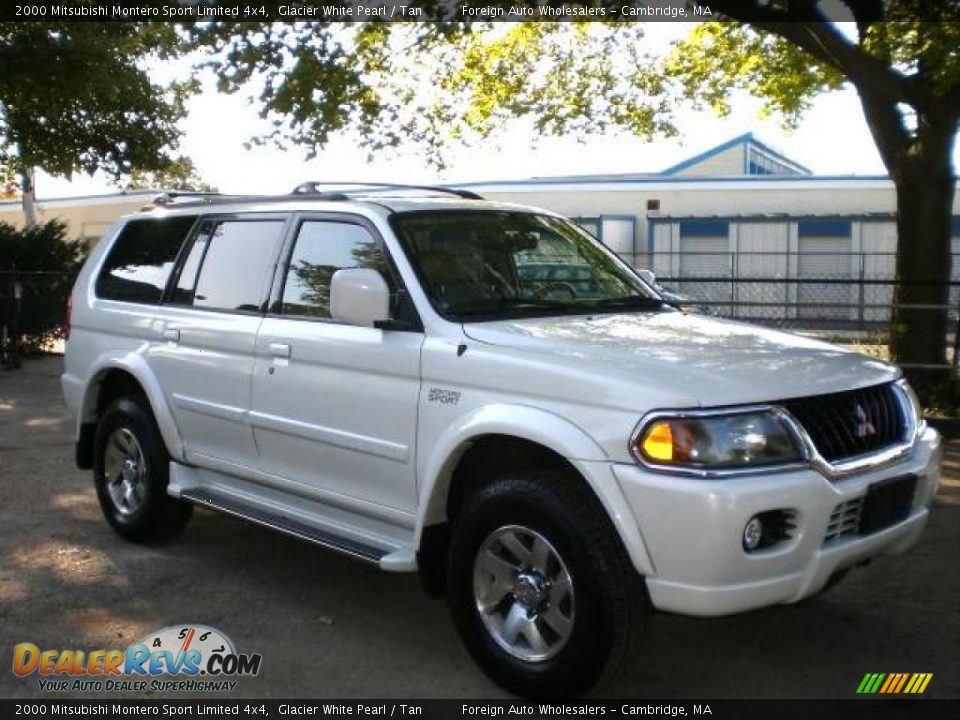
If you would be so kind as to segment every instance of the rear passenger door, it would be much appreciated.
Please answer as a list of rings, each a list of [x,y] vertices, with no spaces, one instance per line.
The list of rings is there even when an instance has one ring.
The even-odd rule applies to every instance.
[[[149,362],[160,380],[176,418],[189,462],[224,471],[254,467],[257,463],[257,450],[248,416],[251,377],[257,332],[261,323],[281,246],[286,220],[285,215],[263,215],[208,217],[201,220],[179,258],[173,281],[152,325],[155,339],[148,351]]]
[[[334,273],[341,268],[368,267],[379,270],[397,295],[399,280],[393,271],[374,227],[361,218],[348,215],[302,216],[297,221],[286,263],[280,268],[275,299],[258,335],[251,413],[263,471],[286,479],[285,488],[345,509],[410,524],[415,503],[414,447],[420,380],[420,350],[424,334],[418,330],[392,330],[341,324],[330,317],[330,282]]]

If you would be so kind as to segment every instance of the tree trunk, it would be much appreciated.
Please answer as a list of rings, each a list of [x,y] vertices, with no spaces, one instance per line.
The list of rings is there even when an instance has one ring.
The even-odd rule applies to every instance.
[[[22,207],[26,229],[30,230],[37,226],[37,221],[35,205],[36,198],[35,193],[35,168],[27,168],[21,172],[22,200]]]
[[[951,225],[955,180],[951,166],[952,143],[956,129],[955,120],[937,127],[928,125],[921,127],[909,151],[901,154],[891,173],[897,192],[897,283],[890,329],[890,349],[893,359],[900,364],[919,393],[929,399],[941,397],[951,378],[947,357],[948,305],[950,301],[951,257]]]

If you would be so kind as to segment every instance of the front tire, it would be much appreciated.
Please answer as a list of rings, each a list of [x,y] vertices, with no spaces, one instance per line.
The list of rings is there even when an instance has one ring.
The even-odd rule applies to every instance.
[[[495,682],[518,695],[539,699],[577,697],[599,681],[615,677],[632,661],[650,606],[642,580],[630,562],[600,503],[579,479],[561,471],[538,470],[501,476],[469,498],[455,520],[448,557],[449,605],[460,636],[474,659]]]
[[[101,508],[110,526],[125,539],[137,542],[162,542],[175,536],[183,529],[191,516],[192,506],[167,495],[170,458],[151,413],[141,398],[121,398],[110,405],[100,418],[94,439],[94,483]]]

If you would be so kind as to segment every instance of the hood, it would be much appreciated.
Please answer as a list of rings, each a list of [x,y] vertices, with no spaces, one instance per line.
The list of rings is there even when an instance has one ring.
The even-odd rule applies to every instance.
[[[541,359],[586,370],[594,379],[605,374],[616,380],[644,386],[679,407],[716,406],[780,400],[843,391],[892,381],[901,374],[895,367],[881,361],[819,341],[756,326],[680,312],[661,312],[521,319],[464,324],[464,334],[478,342],[539,355]]]

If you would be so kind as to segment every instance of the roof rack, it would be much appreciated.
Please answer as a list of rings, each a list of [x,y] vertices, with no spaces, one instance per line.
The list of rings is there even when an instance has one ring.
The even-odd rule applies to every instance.
[[[289,201],[294,195],[264,195],[226,194],[215,192],[185,191],[171,191],[160,194],[142,208],[144,212],[160,207],[172,206],[183,207],[189,207],[197,205],[209,205],[236,202],[278,202]],[[330,200],[344,200],[348,199],[347,195],[340,193],[318,193],[318,198]]]
[[[483,197],[472,191],[441,186],[409,184],[358,182],[311,182],[303,182],[292,190],[292,195],[309,195],[316,194],[327,195],[320,188],[325,186],[338,188],[338,192],[345,195],[354,191],[339,189],[345,187],[356,187],[357,191],[382,189],[387,190],[421,190],[448,194],[466,199],[483,200]]]
[[[166,191],[151,200],[151,205],[156,206],[164,206],[174,204],[181,200],[196,202],[220,202],[228,200],[237,200],[246,199],[252,196],[236,195],[228,195],[216,192],[202,191]]]
[[[306,182],[299,185],[288,195],[247,195],[200,191],[164,191],[141,209],[147,212],[157,207],[207,205],[236,202],[281,202],[308,196],[313,198],[334,201],[348,200],[354,194],[369,190],[388,190],[393,189],[429,191],[448,194],[467,199],[483,200],[483,197],[470,191],[438,186],[383,183],[351,182]],[[329,190],[320,190],[328,186],[335,189]],[[349,189],[343,190],[344,185]]]

